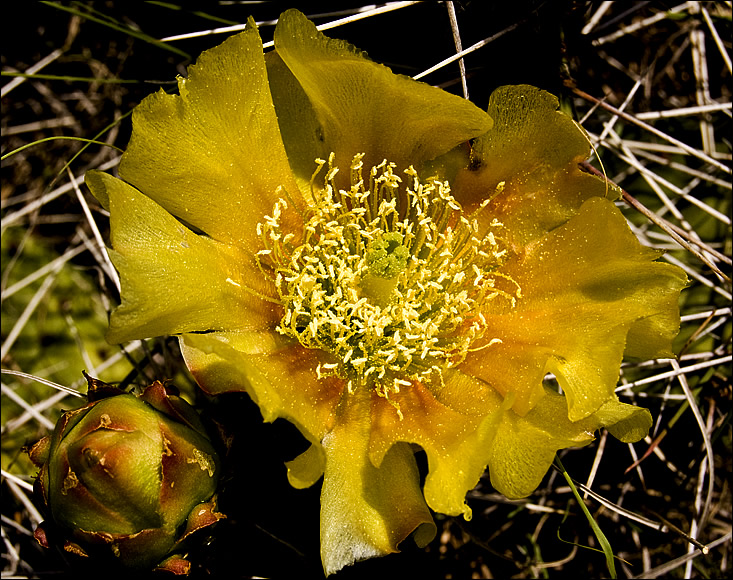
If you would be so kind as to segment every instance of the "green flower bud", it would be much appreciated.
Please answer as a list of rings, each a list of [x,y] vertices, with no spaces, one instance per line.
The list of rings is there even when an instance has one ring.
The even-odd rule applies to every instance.
[[[64,413],[59,420],[52,435],[41,440],[30,451],[30,458],[41,468],[35,485],[54,528],[65,538],[64,550],[84,556],[99,552],[111,554],[125,567],[142,569],[156,566],[177,573],[187,573],[190,565],[175,553],[181,542],[192,533],[225,517],[216,512],[215,495],[219,472],[219,459],[196,412],[173,387],[156,380],[138,397],[86,376],[89,384],[88,404],[82,408]],[[47,519],[34,534],[42,545],[48,546],[49,528]]]

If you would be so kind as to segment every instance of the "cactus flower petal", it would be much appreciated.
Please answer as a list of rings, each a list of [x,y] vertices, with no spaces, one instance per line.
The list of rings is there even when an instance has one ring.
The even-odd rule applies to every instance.
[[[252,22],[243,33],[230,37],[219,49],[205,52],[196,64],[189,67],[187,79],[179,78],[179,95],[169,95],[161,91],[145,99],[132,115],[135,131],[120,167],[120,174],[123,179],[140,190],[171,214],[204,232],[221,243],[236,243],[244,250],[257,246],[256,225],[261,216],[269,212],[281,188],[292,197],[298,194],[289,167],[269,89],[261,41]]]
[[[357,154],[365,152],[364,164],[369,168],[387,158],[401,168],[422,164],[489,130],[493,123],[491,118],[467,101],[436,88],[393,73],[386,67],[370,60],[362,51],[343,41],[327,38],[302,14],[296,11],[288,11],[281,16],[275,34],[276,51],[307,98],[319,122],[319,135],[323,143],[321,150],[326,155],[332,151],[341,163],[347,163]],[[274,95],[277,105],[285,99],[280,95]],[[307,161],[312,165],[315,155],[311,155]]]
[[[612,397],[630,329],[639,323],[646,342],[646,349],[657,357],[672,357],[671,340],[678,330],[677,297],[687,278],[679,268],[654,261],[660,253],[640,245],[613,204],[601,198],[593,198],[584,203],[576,216],[523,249],[512,262],[506,264],[504,271],[522,287],[522,299],[514,310],[487,316],[488,325],[503,341],[492,348],[469,355],[464,364],[464,370],[484,379],[503,394],[514,393],[514,409],[521,414],[528,412],[544,395],[542,380],[547,372],[554,373],[567,395],[569,418],[575,421],[587,416]],[[653,325],[643,322],[655,318]]]

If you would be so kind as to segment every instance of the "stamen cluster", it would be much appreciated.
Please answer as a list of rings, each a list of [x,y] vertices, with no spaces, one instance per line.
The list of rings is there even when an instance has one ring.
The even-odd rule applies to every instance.
[[[486,338],[484,312],[489,302],[498,298],[514,305],[520,294],[518,284],[498,271],[508,255],[493,232],[502,226],[496,220],[482,233],[476,220],[463,215],[462,208],[450,194],[449,183],[433,179],[422,184],[412,166],[405,171],[407,184],[394,171],[395,165],[386,161],[370,170],[367,183],[362,177],[362,155],[357,155],[351,165],[351,190],[338,190],[333,182],[338,170],[330,157],[324,187],[318,189],[312,184],[326,162],[321,159],[311,185],[312,202],[300,232],[285,232],[280,222],[288,203],[281,199],[257,230],[266,248],[257,253],[262,271],[273,277],[285,312],[276,330],[297,339],[305,348],[320,349],[332,354],[332,361],[318,366],[318,377],[335,374],[347,381],[349,392],[365,384],[387,398],[415,380],[427,381],[434,374],[463,362],[468,352],[501,342],[498,337]]]

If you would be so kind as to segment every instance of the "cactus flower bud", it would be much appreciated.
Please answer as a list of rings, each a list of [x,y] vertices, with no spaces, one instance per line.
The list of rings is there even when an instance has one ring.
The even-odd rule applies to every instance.
[[[190,564],[175,553],[181,542],[194,532],[225,517],[215,511],[215,494],[219,472],[219,459],[197,414],[172,386],[156,381],[137,397],[87,376],[89,386],[87,406],[63,413],[51,435],[39,441],[30,450],[31,460],[41,468],[35,486],[46,508],[48,519],[37,530],[35,536],[47,548],[52,528],[64,538],[64,550],[84,556],[105,552],[114,556],[126,568],[161,568],[180,574],[189,572]]]

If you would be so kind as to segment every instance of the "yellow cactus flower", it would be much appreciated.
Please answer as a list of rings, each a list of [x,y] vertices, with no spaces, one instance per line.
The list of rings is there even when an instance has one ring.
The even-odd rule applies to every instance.
[[[179,82],[179,95],[151,94],[133,114],[133,135],[119,169],[121,180],[95,171],[87,174],[86,184],[111,213],[111,257],[121,276],[122,304],[112,313],[108,338],[112,342],[177,333],[188,368],[206,392],[248,391],[267,421],[286,417],[310,440],[311,448],[288,464],[288,478],[295,487],[308,487],[323,477],[321,500],[321,555],[327,575],[358,560],[391,553],[410,533],[421,547],[436,533],[430,510],[470,518],[465,496],[488,466],[492,484],[510,498],[524,497],[536,489],[558,449],[587,445],[602,426],[623,441],[639,441],[652,423],[649,411],[621,403],[614,394],[622,357],[668,357],[679,325],[678,296],[687,279],[680,269],[657,261],[661,253],[641,246],[612,202],[618,190],[578,169],[591,152],[583,131],[558,109],[555,97],[528,85],[495,90],[486,113],[464,99],[393,73],[344,41],[326,38],[297,10],[283,13],[275,31],[275,50],[265,54],[255,24],[205,53]],[[426,453],[429,470],[422,489],[414,455],[418,447]],[[555,374],[561,393],[543,385],[547,373]]]

